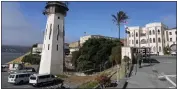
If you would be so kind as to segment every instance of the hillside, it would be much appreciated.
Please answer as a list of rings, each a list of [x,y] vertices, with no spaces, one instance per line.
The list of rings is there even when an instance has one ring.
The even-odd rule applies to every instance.
[[[2,45],[1,48],[2,49],[1,52],[15,53],[25,53],[29,51],[30,49],[30,47],[24,46],[20,46],[6,45]]]

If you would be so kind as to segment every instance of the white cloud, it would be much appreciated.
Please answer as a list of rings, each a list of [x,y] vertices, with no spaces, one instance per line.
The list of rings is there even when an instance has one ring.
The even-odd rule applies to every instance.
[[[44,30],[39,27],[37,27],[38,25],[33,24],[28,21],[20,10],[20,4],[17,2],[2,2],[2,44],[15,45],[28,45],[30,46],[35,43],[42,43],[43,41],[43,32]],[[78,37],[77,39],[74,37],[68,37],[70,36],[66,34],[65,37],[65,42],[70,42],[77,41]],[[36,20],[36,17],[31,17],[35,20]],[[36,22],[40,22],[41,21],[40,19]],[[42,14],[41,15],[42,17]]]
[[[23,14],[20,10],[20,4],[17,2],[2,2],[2,44],[15,45],[31,45],[35,43],[40,43],[42,42],[43,36],[42,30],[39,30],[39,28],[32,25],[33,24],[28,23],[28,22],[25,18]]]

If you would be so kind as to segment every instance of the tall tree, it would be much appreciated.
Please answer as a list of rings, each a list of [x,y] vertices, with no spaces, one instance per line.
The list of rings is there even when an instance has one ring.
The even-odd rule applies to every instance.
[[[113,19],[113,22],[116,23],[117,27],[118,26],[119,40],[120,40],[120,27],[121,23],[125,23],[123,22],[129,18],[125,12],[123,11],[119,11],[119,13],[118,11],[116,15],[112,15]]]

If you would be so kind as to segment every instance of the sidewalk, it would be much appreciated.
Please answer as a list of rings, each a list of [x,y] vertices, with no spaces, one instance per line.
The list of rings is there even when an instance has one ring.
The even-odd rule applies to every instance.
[[[134,67],[133,72],[130,78],[130,79],[127,80],[128,84],[126,88],[166,88],[171,87],[169,83],[166,81],[160,81],[157,76],[159,74],[154,72],[153,73],[154,69],[153,66],[146,66],[149,64],[144,64],[144,67],[140,68],[137,68],[137,73],[136,70],[136,64]]]

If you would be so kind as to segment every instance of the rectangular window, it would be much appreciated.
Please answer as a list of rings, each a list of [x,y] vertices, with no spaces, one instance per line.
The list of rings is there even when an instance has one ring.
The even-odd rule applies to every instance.
[[[155,38],[153,38],[153,43],[155,43]]]
[[[65,30],[64,29],[65,29],[63,24],[63,35],[64,37],[65,35]]]
[[[52,24],[50,24],[50,28],[49,39],[50,41],[52,30]]]
[[[172,38],[170,38],[170,41],[172,41]]]
[[[45,38],[46,39],[47,32],[48,24],[46,27]]]
[[[48,49],[49,51],[50,44],[48,44]]]
[[[57,46],[57,52],[58,50],[58,44]]]
[[[172,32],[169,32],[169,35],[172,35]]]
[[[59,24],[58,27],[57,39],[58,41],[59,35]]]
[[[159,44],[161,41],[161,39],[159,37],[158,40]]]
[[[136,40],[136,44],[138,44],[138,40]]]

